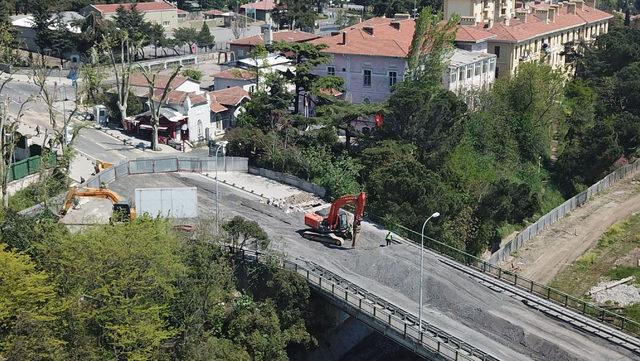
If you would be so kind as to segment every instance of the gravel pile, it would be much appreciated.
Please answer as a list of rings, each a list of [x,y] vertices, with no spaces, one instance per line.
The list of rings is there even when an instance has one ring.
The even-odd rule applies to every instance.
[[[615,304],[624,307],[640,302],[640,290],[634,285],[623,284],[597,292],[591,297],[599,304]],[[592,292],[598,289],[607,287],[617,281],[608,281],[599,283],[589,291]]]

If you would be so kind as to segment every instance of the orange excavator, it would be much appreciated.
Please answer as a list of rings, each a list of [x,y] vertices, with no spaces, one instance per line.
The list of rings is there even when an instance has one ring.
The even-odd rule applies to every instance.
[[[109,199],[113,204],[113,214],[112,221],[122,222],[136,219],[136,210],[128,201],[124,200],[114,191],[104,188],[91,188],[77,189],[76,187],[72,187],[66,195],[63,205],[63,213],[66,213],[74,204],[74,200],[78,197],[92,197]]]
[[[302,237],[312,240],[335,245],[342,246],[347,239],[351,238],[352,242],[352,248],[355,247],[357,236],[360,230],[360,226],[362,221],[366,199],[366,193],[362,192],[358,195],[347,195],[339,198],[332,203],[329,213],[326,217],[315,213],[306,213],[304,217],[305,224],[312,229],[302,232]],[[349,204],[355,205],[354,219],[352,227],[348,222],[348,217],[346,212],[341,212],[341,208]]]

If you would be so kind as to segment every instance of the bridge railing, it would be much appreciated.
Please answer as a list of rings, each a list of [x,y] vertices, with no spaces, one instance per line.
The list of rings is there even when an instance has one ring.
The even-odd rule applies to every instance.
[[[640,336],[640,323],[627,318],[622,315],[579,298],[575,297],[556,289],[526,278],[514,272],[503,269],[475,256],[429,237],[425,236],[424,241],[425,248],[432,250],[439,254],[452,259],[474,269],[530,292],[544,299],[548,300],[596,320],[613,326],[633,336]],[[421,234],[403,226],[394,224],[388,227],[394,232],[418,244],[421,242]],[[370,218],[376,217],[369,214]]]
[[[339,303],[371,318],[386,330],[394,330],[396,341],[401,340],[403,345],[420,354],[426,355],[435,354],[446,360],[477,361],[498,361],[495,358],[454,337],[432,325],[420,328],[416,318],[385,301],[327,271],[318,266],[310,267],[303,266],[298,263],[282,259],[281,267],[295,272],[306,279],[311,287],[322,292]],[[229,251],[245,260],[256,262],[267,259],[268,255],[255,251],[229,247]],[[305,261],[306,265],[314,263]],[[320,268],[323,272],[316,272]]]

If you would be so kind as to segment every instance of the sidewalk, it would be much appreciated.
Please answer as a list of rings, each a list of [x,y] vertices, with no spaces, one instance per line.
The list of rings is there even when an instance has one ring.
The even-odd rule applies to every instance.
[[[151,150],[151,142],[146,140],[140,139],[130,135],[124,133],[124,132],[117,129],[102,127],[96,129],[103,132],[108,135],[123,142],[123,144],[129,145],[135,148],[141,149],[143,148],[148,151],[154,154],[171,154],[182,153],[181,151],[174,148],[168,145],[164,144],[157,144],[161,151],[155,152]],[[186,151],[188,152],[192,149],[186,144]]]

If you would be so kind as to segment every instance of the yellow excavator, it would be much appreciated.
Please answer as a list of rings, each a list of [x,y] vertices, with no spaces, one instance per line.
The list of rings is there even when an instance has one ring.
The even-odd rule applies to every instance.
[[[113,165],[113,163],[104,162],[99,160],[96,160],[94,166],[94,170],[96,175],[97,174],[104,170],[112,167]]]
[[[77,197],[93,197],[109,199],[113,204],[113,214],[111,220],[113,222],[123,222],[133,220],[136,218],[137,214],[135,208],[131,206],[130,201],[124,200],[115,192],[106,188],[86,188],[78,189],[77,187],[73,187],[68,191],[63,204],[63,214],[67,212],[74,204]]]

